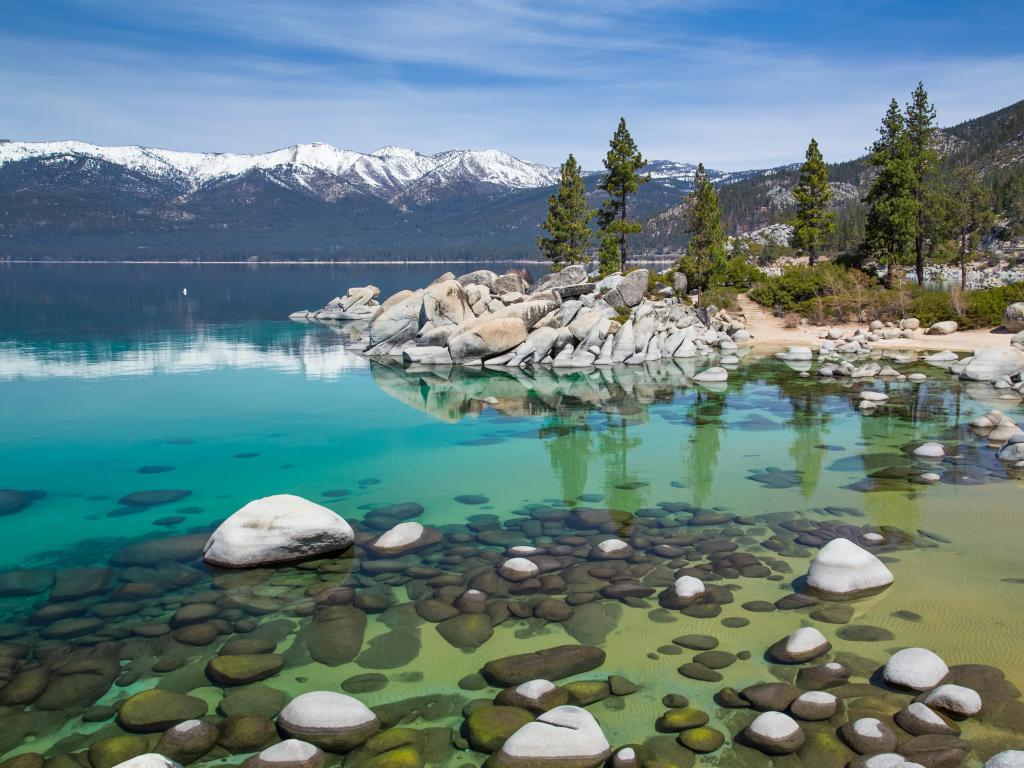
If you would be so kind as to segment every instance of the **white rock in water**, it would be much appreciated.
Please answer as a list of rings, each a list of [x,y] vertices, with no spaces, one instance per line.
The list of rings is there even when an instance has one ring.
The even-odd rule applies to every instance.
[[[958,716],[967,717],[978,714],[982,708],[982,700],[978,693],[972,689],[963,686],[952,684],[944,684],[929,692],[923,702],[932,707]]]
[[[849,596],[885,588],[894,581],[893,573],[874,555],[848,539],[836,538],[824,546],[811,562],[807,577],[807,585],[813,589],[826,594],[840,596]]]
[[[287,739],[265,749],[246,763],[252,768],[320,768],[326,761],[326,757],[320,749],[311,743],[296,739]]]
[[[805,735],[797,722],[787,715],[780,712],[769,711],[761,714],[746,728],[746,736],[756,747],[767,754],[780,755],[795,752],[804,743]]]
[[[927,376],[922,373],[911,373],[908,377],[909,380],[915,382],[921,382],[927,380]]]
[[[535,720],[524,725],[507,739],[492,759],[493,768],[508,768],[521,765],[537,766],[550,764],[570,768],[595,768],[603,763],[611,752],[610,746],[598,723],[590,713],[579,707],[564,704],[540,715]]]
[[[819,651],[824,646],[830,645],[822,633],[817,629],[813,627],[801,627],[789,635],[786,640],[785,647],[788,652],[794,655],[801,655]]]
[[[863,768],[924,768],[918,764],[908,762],[904,756],[897,753],[881,753],[867,757],[857,764]]]
[[[924,359],[925,362],[935,364],[943,364],[954,363],[959,360],[959,356],[955,353],[949,350],[946,350],[926,356]]]
[[[859,393],[860,400],[865,400],[877,403],[884,402],[889,400],[889,396],[884,393],[872,390],[864,390]]]
[[[790,706],[791,712],[796,716],[802,719],[815,721],[829,719],[837,712],[839,703],[838,698],[833,694],[823,691],[808,691],[801,694]]]
[[[915,456],[926,458],[943,458],[945,455],[945,450],[942,444],[934,442],[928,442],[919,446],[912,451]]]
[[[696,598],[702,595],[706,592],[706,588],[704,584],[700,579],[689,575],[685,575],[675,580],[673,587],[673,591],[677,597],[683,600],[688,600]]]
[[[504,562],[499,569],[499,574],[505,578],[512,581],[523,581],[536,575],[539,571],[539,567],[531,561],[522,557],[514,557]]]
[[[528,699],[535,700],[552,691],[557,687],[550,681],[543,679],[538,679],[526,682],[515,687],[515,692]]]
[[[369,708],[354,698],[344,694],[327,691],[315,691],[298,696],[282,709],[277,720],[278,727],[291,737],[302,739],[324,749],[335,751],[348,751],[362,744],[382,727],[379,720]]]
[[[180,764],[162,755],[154,753],[148,753],[134,757],[117,765],[113,768],[183,768]]]
[[[775,357],[779,359],[791,361],[811,361],[813,358],[813,352],[809,347],[801,346],[789,346],[785,351],[776,353]]]
[[[960,374],[960,379],[982,381],[991,381],[1004,376],[1011,376],[1020,372],[1024,365],[1024,352],[1014,346],[1003,348],[986,348],[977,351]]]
[[[228,568],[247,568],[299,560],[344,549],[353,544],[354,532],[347,522],[332,510],[297,496],[282,494],[254,500],[235,512],[214,531],[204,548],[204,559],[207,563]]]
[[[995,755],[985,763],[984,768],[1024,768],[1024,751],[1020,750],[1006,750]]]
[[[711,367],[694,376],[693,380],[697,382],[725,382],[728,378],[728,374],[727,370],[721,367]]]
[[[883,677],[889,684],[920,691],[930,690],[940,683],[949,673],[948,667],[938,655],[924,648],[914,647],[901,650],[891,656],[883,671]]]

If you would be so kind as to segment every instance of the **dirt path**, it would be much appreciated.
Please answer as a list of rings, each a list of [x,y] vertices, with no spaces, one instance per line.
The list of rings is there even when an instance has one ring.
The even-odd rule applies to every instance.
[[[744,294],[739,294],[737,301],[746,320],[747,328],[752,337],[751,346],[782,347],[789,345],[815,346],[821,342],[820,333],[827,328],[836,328],[851,332],[864,326],[856,324],[839,324],[827,326],[802,325],[796,328],[787,328],[783,319],[774,316]],[[891,349],[972,351],[984,347],[1007,347],[1012,335],[1005,331],[993,329],[979,329],[957,332],[944,336],[923,336],[911,339],[901,339],[871,342],[871,348]]]

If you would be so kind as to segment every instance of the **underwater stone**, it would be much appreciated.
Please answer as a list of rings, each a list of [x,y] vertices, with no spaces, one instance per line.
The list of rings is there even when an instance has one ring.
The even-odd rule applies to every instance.
[[[487,662],[482,669],[483,675],[494,684],[504,687],[511,686],[539,678],[556,680],[592,670],[605,662],[605,652],[598,647],[583,645],[563,645],[531,653],[515,655]]]
[[[247,768],[322,768],[327,758],[322,751],[314,745],[300,740],[288,739],[265,749],[245,763]]]
[[[885,681],[896,686],[919,691],[926,691],[938,685],[949,673],[949,669],[940,657],[930,650],[915,647],[904,649],[892,655],[882,671]]]
[[[125,730],[145,733],[162,731],[178,723],[199,718],[207,713],[207,705],[203,700],[164,689],[151,689],[134,695],[123,702],[118,711],[118,722]]]
[[[868,594],[888,587],[893,581],[893,575],[880,560],[848,539],[836,538],[824,546],[811,562],[807,576],[807,584],[812,589],[830,596],[849,598]]]
[[[376,714],[356,699],[344,694],[325,691],[315,691],[298,696],[283,708],[277,719],[278,727],[289,736],[306,740],[317,746],[332,752],[347,752],[362,744],[371,736],[380,730],[381,724]]]
[[[525,724],[508,738],[492,759],[493,768],[530,768],[552,764],[569,768],[595,768],[603,763],[610,755],[611,749],[598,723],[590,713],[578,707],[565,705],[541,714],[535,721]]]
[[[778,662],[790,664],[801,663],[812,660],[826,653],[831,649],[831,645],[821,632],[813,627],[801,627],[785,638],[772,645],[769,650],[769,655]]]
[[[744,730],[743,734],[752,745],[769,755],[785,755],[796,751],[804,744],[805,736],[798,723],[788,716],[779,712],[766,712],[761,714]]]

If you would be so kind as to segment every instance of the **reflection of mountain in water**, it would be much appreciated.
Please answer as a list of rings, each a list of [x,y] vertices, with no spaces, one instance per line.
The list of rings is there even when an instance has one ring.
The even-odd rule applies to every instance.
[[[222,328],[190,334],[163,334],[145,341],[38,344],[15,342],[0,343],[0,380],[63,378],[98,378],[146,375],[157,373],[193,373],[223,368],[261,368],[301,374],[309,378],[336,378],[352,368],[367,368],[367,360],[345,349],[343,328],[336,333],[297,333],[285,324],[271,324],[266,327]]]

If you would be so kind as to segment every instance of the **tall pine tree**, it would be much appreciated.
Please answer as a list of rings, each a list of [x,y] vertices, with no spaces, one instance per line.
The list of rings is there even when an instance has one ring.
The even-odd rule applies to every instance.
[[[909,139],[903,115],[897,102],[892,99],[879,131],[879,137],[871,147],[867,162],[878,171],[865,199],[869,206],[863,246],[867,256],[875,258],[886,266],[886,284],[892,287],[899,266],[905,262],[912,248],[917,230],[918,207],[914,189],[914,173]]]
[[[698,303],[712,273],[724,263],[726,256],[726,238],[722,222],[721,209],[717,193],[709,179],[702,162],[697,168],[694,178],[695,189],[684,199],[684,212],[686,223],[686,231],[690,236],[684,257],[684,263],[680,265],[698,291]]]
[[[952,202],[952,219],[961,275],[961,290],[967,290],[967,263],[970,256],[977,250],[983,234],[995,225],[996,217],[992,207],[992,197],[990,191],[983,185],[980,173],[966,165],[957,168],[953,175]]]
[[[816,140],[812,138],[805,155],[805,163],[801,166],[799,182],[793,192],[797,202],[797,212],[790,224],[794,227],[790,245],[806,252],[812,267],[815,263],[819,250],[827,244],[835,227],[836,213],[827,209],[832,195],[826,166]]]
[[[611,267],[612,253],[611,245],[606,242],[610,235],[617,239],[618,255],[617,269],[624,269],[628,257],[627,235],[643,231],[641,223],[628,217],[628,197],[636,193],[641,185],[650,180],[650,176],[637,173],[646,163],[629,132],[624,118],[620,118],[618,127],[609,143],[610,147],[604,162],[607,172],[598,187],[609,195],[598,214],[598,221],[601,229],[602,247],[602,265],[607,259]]]
[[[905,124],[913,176],[913,192],[917,207],[914,239],[915,269],[918,284],[923,285],[924,281],[926,241],[928,237],[927,227],[929,196],[931,188],[938,183],[938,154],[936,148],[936,113],[934,107],[929,101],[923,83],[919,82],[911,97],[911,101],[906,105]]]
[[[547,218],[542,226],[549,234],[548,238],[537,237],[538,245],[544,256],[552,262],[552,271],[560,271],[565,265],[586,263],[588,259],[588,249],[592,234],[588,224],[595,213],[588,208],[584,182],[580,167],[571,153],[560,168],[560,180],[557,193],[549,197]]]

